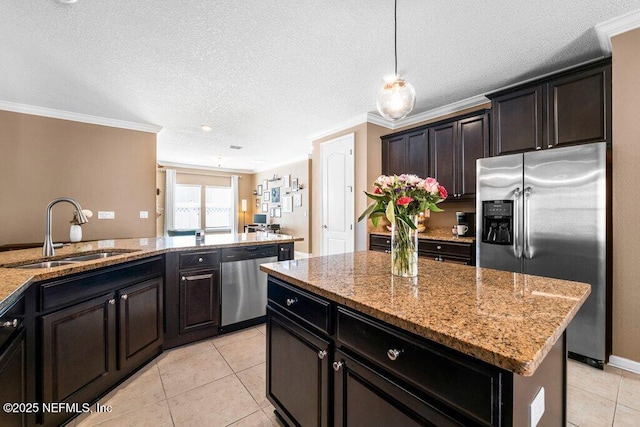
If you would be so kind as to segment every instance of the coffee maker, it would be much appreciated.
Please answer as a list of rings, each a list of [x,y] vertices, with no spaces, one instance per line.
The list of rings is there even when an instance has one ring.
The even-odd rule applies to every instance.
[[[475,237],[475,212],[456,212],[457,225],[464,225],[468,227],[466,233],[458,236],[463,237]]]

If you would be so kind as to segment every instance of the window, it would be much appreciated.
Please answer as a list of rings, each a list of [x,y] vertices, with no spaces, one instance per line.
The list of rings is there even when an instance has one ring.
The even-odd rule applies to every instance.
[[[177,184],[175,190],[175,204],[174,229],[201,229],[201,185]]]
[[[216,228],[231,228],[231,215],[232,195],[230,187],[223,187],[205,186],[205,195],[206,211],[205,226],[207,229]]]

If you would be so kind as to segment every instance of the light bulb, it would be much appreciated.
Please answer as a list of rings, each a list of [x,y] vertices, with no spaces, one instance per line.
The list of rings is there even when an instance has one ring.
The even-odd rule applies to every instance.
[[[396,120],[406,117],[412,110],[415,104],[415,90],[412,85],[397,77],[395,80],[386,82],[382,87],[378,93],[377,100],[377,108],[381,115],[387,119]]]

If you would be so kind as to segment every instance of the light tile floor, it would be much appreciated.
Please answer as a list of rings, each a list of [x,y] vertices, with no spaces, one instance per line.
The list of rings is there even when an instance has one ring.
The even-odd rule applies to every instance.
[[[258,426],[273,427],[280,426],[273,413],[273,407],[265,397],[265,325],[256,327],[178,348],[165,352],[101,400],[100,404],[111,405],[112,413],[91,414],[70,422],[71,427],[106,426]],[[640,426],[640,376],[608,366],[601,371],[570,360],[568,364],[568,427]]]

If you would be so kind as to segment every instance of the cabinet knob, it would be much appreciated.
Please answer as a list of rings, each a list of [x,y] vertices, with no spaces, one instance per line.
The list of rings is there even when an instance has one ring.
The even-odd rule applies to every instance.
[[[321,350],[320,352],[319,350],[317,354],[319,359],[324,359],[328,353],[327,352],[326,350]]]
[[[403,351],[404,350],[390,349],[387,351],[387,355],[390,360],[394,361],[400,356]]]
[[[342,361],[334,361],[333,364],[333,368],[335,372],[339,371],[344,364]]]
[[[182,281],[186,281],[187,280],[185,276],[182,276],[181,279]]]
[[[388,254],[391,254],[391,250],[385,250],[384,252]]]
[[[389,244],[391,243],[390,240],[386,240],[386,243]]]
[[[111,305],[114,305],[115,303],[115,299],[111,299],[107,302]]]
[[[201,263],[204,261],[202,257],[200,257],[199,259],[198,257],[198,262]]]
[[[128,295],[126,294],[122,295],[121,298],[122,300],[126,300],[128,299]]]
[[[297,302],[299,300],[295,297],[293,298],[287,298],[286,301],[286,305],[289,306],[290,306]]]
[[[0,326],[3,328],[9,328],[11,327],[16,328],[18,324],[18,320],[16,319],[11,320],[13,321],[7,321],[0,323]]]
[[[280,251],[283,252],[284,252],[285,249],[284,248],[280,248]]]
[[[537,150],[541,150],[542,147],[541,146],[537,146],[536,149]]]
[[[442,246],[438,245],[437,248],[439,250],[443,249],[442,248]]]

